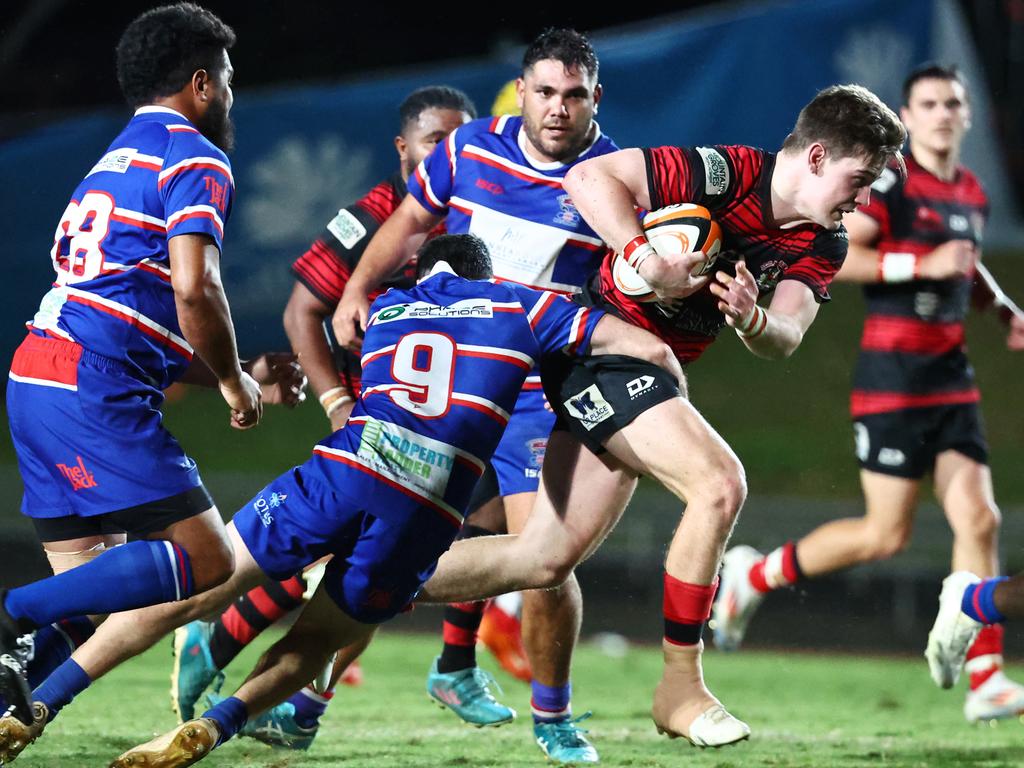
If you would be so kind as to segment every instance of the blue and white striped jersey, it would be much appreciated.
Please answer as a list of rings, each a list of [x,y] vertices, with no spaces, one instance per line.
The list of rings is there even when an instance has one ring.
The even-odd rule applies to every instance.
[[[57,227],[51,253],[56,278],[29,327],[36,332],[76,342],[100,355],[125,362],[144,379],[163,389],[181,375],[192,358],[192,349],[181,334],[170,277],[168,242],[173,236],[190,233],[207,234],[221,250],[224,224],[230,212],[235,187],[227,156],[210,142],[181,114],[165,107],[149,106],[138,109],[129,123],[77,187]]]
[[[403,492],[418,506],[429,507],[453,524],[460,524],[474,487],[499,442],[526,377],[543,356],[555,353],[584,354],[603,311],[583,307],[558,294],[532,290],[515,284],[465,280],[441,268],[414,288],[390,290],[373,303],[363,346],[361,395],[346,426],[315,447],[313,460],[305,466],[329,486],[342,466],[356,468],[365,486],[353,487],[352,474],[347,472],[343,487],[357,498],[371,498],[376,484],[382,483]],[[408,515],[410,510],[382,510],[381,517]]]

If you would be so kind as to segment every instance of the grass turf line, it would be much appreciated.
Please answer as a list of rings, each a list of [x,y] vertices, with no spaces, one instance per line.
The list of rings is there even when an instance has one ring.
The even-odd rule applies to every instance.
[[[734,713],[752,725],[752,741],[722,750],[697,750],[684,742],[657,736],[648,715],[651,692],[660,672],[660,654],[654,648],[632,648],[624,658],[612,658],[586,644],[578,653],[574,678],[575,714],[591,709],[595,716],[584,723],[606,766],[740,768],[849,768],[856,766],[1008,768],[1022,764],[1024,726],[1014,720],[994,726],[968,726],[961,716],[964,683],[951,693],[933,687],[923,659],[883,659],[846,656],[745,652],[733,655],[706,654],[706,675],[714,691]],[[546,764],[529,727],[529,688],[498,672],[505,694],[498,697],[521,713],[516,723],[496,729],[471,729],[428,702],[424,692],[425,674],[440,641],[436,638],[383,631],[364,658],[366,681],[360,689],[340,687],[310,753],[274,750],[248,739],[236,739],[200,763],[204,766],[269,768],[344,767],[359,768],[459,766],[519,768]],[[174,722],[168,703],[169,640],[98,682],[65,711],[15,764],[23,768],[103,766],[124,750],[170,728]],[[241,681],[265,643],[256,641],[257,650],[248,651],[230,667],[226,692]],[[481,650],[482,665],[493,670],[497,665]]]

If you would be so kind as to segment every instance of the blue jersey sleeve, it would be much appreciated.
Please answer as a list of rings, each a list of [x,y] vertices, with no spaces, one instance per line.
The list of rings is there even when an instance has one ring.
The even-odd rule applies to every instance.
[[[506,284],[514,290],[527,314],[527,318],[542,353],[565,352],[571,355],[584,355],[589,347],[591,338],[598,322],[605,314],[603,310],[578,304],[565,296],[547,291],[538,291],[514,284]]]
[[[167,239],[183,234],[197,233],[209,235],[214,241],[219,250],[223,250],[224,225],[230,213],[234,190],[233,178],[227,157],[197,133],[180,133],[172,135],[163,167],[158,179],[158,185],[164,204]]]
[[[449,201],[453,191],[457,136],[461,129],[456,129],[449,134],[446,140],[436,145],[434,149],[419,165],[413,174],[407,180],[408,193],[412,196],[428,211],[438,216],[443,216],[447,213]]]

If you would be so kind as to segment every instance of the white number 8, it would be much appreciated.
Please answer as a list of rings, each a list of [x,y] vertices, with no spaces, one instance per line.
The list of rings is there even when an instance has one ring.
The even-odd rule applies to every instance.
[[[71,201],[67,207],[56,230],[51,254],[58,284],[71,284],[94,279],[103,270],[104,256],[101,245],[109,230],[109,221],[114,209],[114,200],[108,193],[92,191],[85,194],[80,202]]]
[[[456,346],[452,338],[441,333],[415,332],[403,336],[396,345],[392,362],[391,373],[394,380],[409,388],[392,390],[388,394],[396,404],[422,418],[436,418],[446,415],[450,407],[450,399],[453,383]]]

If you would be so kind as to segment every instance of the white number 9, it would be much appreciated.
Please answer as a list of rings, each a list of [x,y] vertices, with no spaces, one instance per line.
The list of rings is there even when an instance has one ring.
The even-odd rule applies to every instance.
[[[413,332],[402,337],[396,345],[392,361],[391,373],[394,380],[408,388],[391,390],[388,394],[396,404],[422,418],[438,418],[448,413],[453,382],[456,345],[452,338],[444,334],[427,332]]]

